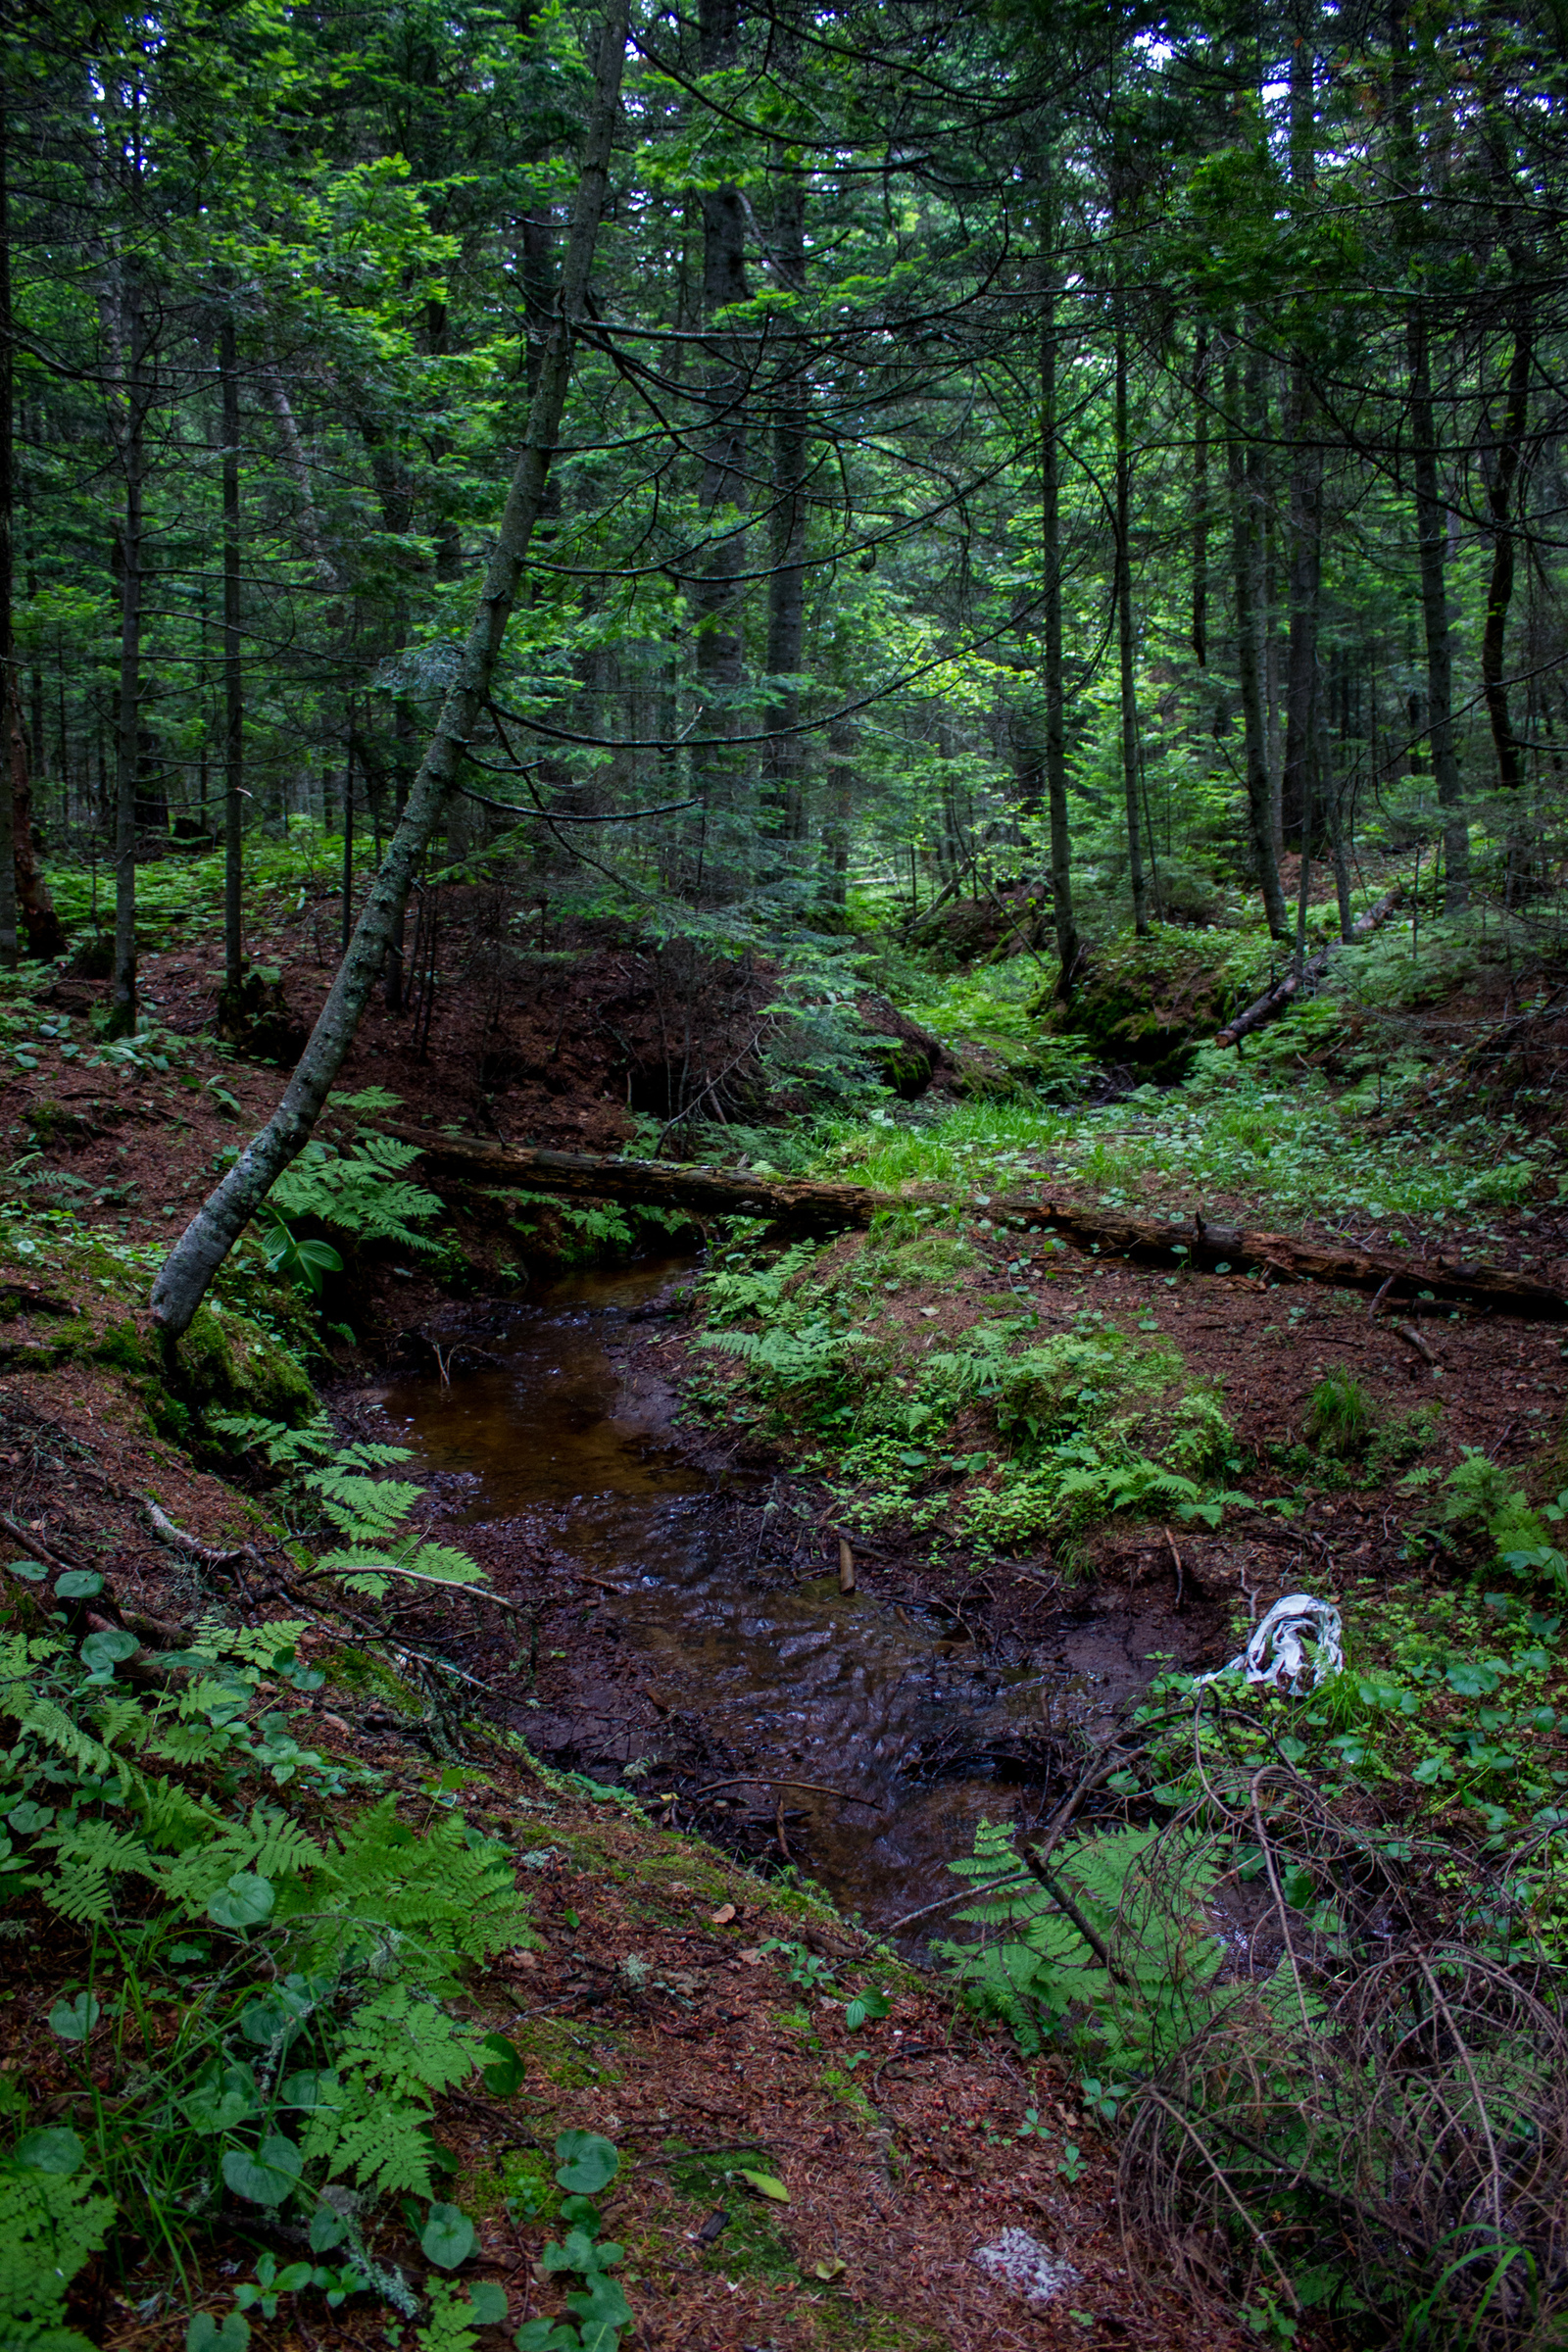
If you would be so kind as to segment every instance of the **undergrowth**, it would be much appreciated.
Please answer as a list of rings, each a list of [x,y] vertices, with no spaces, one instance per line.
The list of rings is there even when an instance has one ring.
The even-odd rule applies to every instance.
[[[987,1262],[961,1226],[940,1225],[922,1211],[886,1220],[863,1245],[833,1250],[801,1244],[766,1263],[739,1243],[701,1284],[709,1321],[697,1344],[735,1369],[693,1386],[701,1404],[809,1449],[804,1459],[826,1477],[848,1524],[869,1529],[892,1521],[989,1557],[1122,1509],[1218,1520],[1240,1460],[1218,1390],[1193,1375],[1168,1338],[1120,1328],[1099,1311],[1081,1311],[1070,1331],[1046,1333],[1027,1293],[993,1295],[973,1321],[973,1274]],[[1059,1242],[1036,1225],[1016,1246],[1039,1253],[1049,1282]],[[920,1319],[945,1310],[944,1332],[920,1339]],[[899,1303],[902,1299],[943,1301],[917,1307],[913,1329]]]
[[[1221,2285],[1232,2305],[1274,2314],[1282,2342],[1308,2309],[1422,2342],[1509,2344],[1555,2342],[1563,2293],[1549,2251],[1563,2223],[1565,2147],[1557,2088],[1568,2038],[1568,1771],[1560,1750],[1568,1685],[1562,1639],[1568,1569],[1556,1539],[1568,1495],[1539,1510],[1497,1465],[1472,1451],[1437,1486],[1411,1477],[1412,1550],[1436,1543],[1452,1555],[1456,1590],[1369,1585],[1348,1601],[1344,1667],[1299,1692],[1223,1675],[1159,1677],[1099,1775],[1124,1815],[1038,1846],[1010,1826],[983,1824],[972,1856],[952,1866],[976,1891],[941,1953],[965,1998],[1008,2026],[1028,2052],[1056,2045],[1083,2069],[1085,2106],[1123,2130],[1127,2213],[1201,2298]],[[1505,2304],[1488,2282],[1515,2280]]]

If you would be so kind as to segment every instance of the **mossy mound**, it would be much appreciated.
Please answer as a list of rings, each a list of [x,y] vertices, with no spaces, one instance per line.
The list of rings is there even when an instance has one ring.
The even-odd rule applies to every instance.
[[[1104,1062],[1133,1064],[1152,1078],[1177,1080],[1186,1073],[1199,1044],[1222,1027],[1230,993],[1226,968],[1228,941],[1159,925],[1144,939],[1124,939],[1096,952],[1069,1006],[1054,1006],[1047,1017],[1054,1031],[1082,1036]]]

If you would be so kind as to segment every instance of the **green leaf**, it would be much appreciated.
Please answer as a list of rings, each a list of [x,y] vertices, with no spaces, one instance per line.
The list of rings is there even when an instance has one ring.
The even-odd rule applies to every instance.
[[[238,2311],[230,2311],[220,2326],[211,2313],[203,2311],[195,2314],[189,2323],[185,2340],[185,2352],[244,2352],[250,2340],[250,2325]]]
[[[207,1904],[207,1915],[220,1927],[240,1931],[259,1925],[270,1915],[275,1898],[271,1882],[254,1874],[241,1872],[230,1875],[225,1886],[211,1896]]]
[[[619,2155],[612,2143],[601,2136],[585,2131],[575,2130],[559,2134],[555,2144],[557,2167],[555,2177],[559,2185],[569,2192],[591,2196],[597,2194],[613,2180],[619,2169]]]
[[[263,2206],[280,2206],[297,2186],[304,2167],[299,2147],[280,2134],[271,2134],[253,2152],[233,2148],[224,2153],[221,2168],[223,2180],[236,2195]]]
[[[104,1578],[98,1572],[74,1570],[62,1574],[56,1581],[54,1590],[57,1596],[66,1599],[84,1599],[94,1597],[103,1592]]]
[[[84,1992],[78,1994],[73,2002],[58,2001],[51,2010],[48,2022],[51,2029],[61,2039],[69,2041],[85,2041],[102,2015],[101,2005]]]
[[[506,2289],[498,2280],[478,2280],[469,2286],[469,2299],[475,2326],[499,2326],[505,2323],[508,2312],[508,2299]]]
[[[483,2067],[482,2078],[488,2090],[498,2096],[511,2096],[521,2086],[525,2074],[524,2061],[512,2042],[498,2033],[486,2035],[481,2046],[491,2056],[491,2061]]]
[[[867,2019],[877,2020],[889,2016],[891,2005],[880,1991],[870,1990],[853,1997],[846,2005],[846,2028],[855,2032]]]
[[[769,2200],[785,2204],[790,2202],[789,2193],[784,2183],[774,2176],[751,2169],[740,2168],[738,2177],[760,2195]]]
[[[584,2327],[590,2324],[619,2328],[630,2324],[633,2315],[619,2284],[606,2275],[595,2272],[588,2277],[582,2289],[567,2296],[566,2306]]]
[[[231,2131],[260,2113],[260,2099],[255,2077],[250,2067],[242,2064],[224,2066],[216,2056],[204,2071],[190,2094],[181,2104],[184,2114],[198,2132],[213,2133]]]
[[[347,2220],[336,2208],[323,2201],[318,2206],[310,2224],[309,2242],[312,2251],[318,2254],[328,2252],[340,2245],[348,2234],[349,2227]]]
[[[303,2070],[290,2075],[282,2085],[283,2104],[311,2113],[336,2111],[343,2103],[338,2075],[332,2070]]]
[[[514,2342],[517,2352],[580,2352],[582,2340],[577,2329],[542,2317],[526,2323],[514,2333]],[[608,2352],[617,2352],[612,2338]]]
[[[120,1629],[108,1628],[89,1635],[80,1646],[79,1655],[91,1674],[111,1675],[115,1665],[132,1656],[140,1645],[135,1637]]]
[[[68,2177],[78,2170],[84,2159],[83,2143],[73,2130],[63,2127],[34,2129],[20,2138],[14,2151],[14,2159],[19,2165],[56,2177]]]
[[[19,1835],[30,1835],[48,1827],[55,1817],[55,1808],[26,1800],[13,1809],[6,1817],[8,1828]]]
[[[442,2203],[431,2204],[427,2221],[420,2237],[420,2245],[426,2259],[442,2269],[455,2270],[469,2256],[475,2243],[475,2233],[472,2222],[454,2205]]]
[[[1450,1689],[1459,1696],[1476,1697],[1486,1695],[1495,1690],[1498,1685],[1498,1676],[1489,1667],[1477,1661],[1457,1661],[1446,1668],[1445,1679]]]

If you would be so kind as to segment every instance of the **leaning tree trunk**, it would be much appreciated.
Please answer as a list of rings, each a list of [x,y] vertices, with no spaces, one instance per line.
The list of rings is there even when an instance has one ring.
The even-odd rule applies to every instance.
[[[570,376],[573,328],[583,316],[589,273],[605,201],[626,43],[628,0],[611,0],[601,37],[595,93],[564,273],[561,302],[530,411],[527,439],[516,466],[481,596],[457,673],[382,864],[315,1029],[277,1109],[174,1244],[154,1285],[153,1320],[170,1339],[185,1331],[209,1284],[270,1187],[308,1141],[349,1047],[405,904],[415,871],[438,821],[482,712],[542,505]]]

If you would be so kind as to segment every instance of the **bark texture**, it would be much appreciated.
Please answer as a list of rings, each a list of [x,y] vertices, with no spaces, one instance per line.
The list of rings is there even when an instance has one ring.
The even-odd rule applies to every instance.
[[[1289,921],[1280,882],[1275,851],[1261,655],[1262,553],[1254,494],[1248,464],[1248,425],[1242,415],[1240,372],[1234,346],[1227,347],[1224,363],[1227,477],[1230,500],[1238,667],[1243,714],[1246,773],[1250,833],[1269,929],[1276,938],[1289,938]],[[1249,394],[1252,393],[1253,363],[1249,364]]]
[[[210,1282],[271,1185],[308,1141],[350,1044],[406,902],[416,868],[437,824],[481,712],[518,588],[557,443],[571,368],[572,329],[584,315],[588,278],[605,201],[626,43],[627,0],[612,0],[601,32],[596,87],[563,277],[562,296],[530,412],[527,441],[516,465],[477,611],[454,680],[402,815],[317,1024],[276,1111],[175,1243],[157,1277],[152,1298],[153,1320],[171,1340],[185,1331]]]
[[[1045,259],[1041,325],[1041,431],[1046,734],[1046,777],[1049,813],[1053,913],[1059,965],[1057,992],[1065,1001],[1070,995],[1080,951],[1072,898],[1070,826],[1067,798],[1060,532],[1060,458],[1058,438],[1055,257],[1048,253]],[[1044,211],[1048,227],[1054,229],[1048,181]]]

